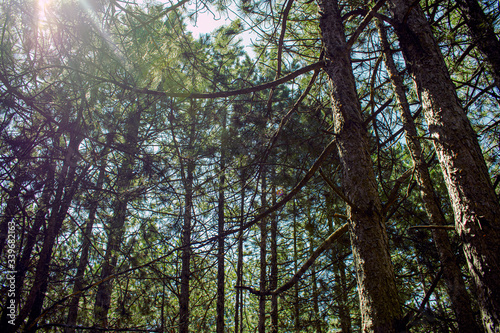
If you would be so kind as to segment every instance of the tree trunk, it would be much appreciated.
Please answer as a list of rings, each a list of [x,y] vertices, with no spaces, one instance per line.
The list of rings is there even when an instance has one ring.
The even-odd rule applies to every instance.
[[[242,286],[244,282],[243,281],[243,229],[238,234],[238,254],[236,276],[236,286]],[[236,289],[235,312],[235,333],[239,333],[243,331],[242,312],[242,290],[239,288]],[[244,174],[245,170],[242,170],[240,178],[242,186],[241,190],[240,213],[240,228],[243,228],[244,223],[245,205],[245,187],[246,178]]]
[[[141,114],[141,109],[131,112],[127,120],[125,136],[125,154],[117,175],[116,188],[117,194],[113,203],[113,215],[107,229],[108,236],[106,250],[103,261],[100,278],[103,282],[99,284],[96,294],[94,306],[94,316],[96,326],[103,328],[108,327],[108,313],[111,306],[111,298],[113,290],[113,279],[109,279],[110,276],[116,273],[116,266],[121,248],[127,216],[127,206],[133,194],[127,193],[130,188],[134,175],[134,165],[136,156]],[[101,332],[96,329],[93,333]]]
[[[294,197],[293,202],[293,249],[294,271],[294,276],[298,271],[298,251],[297,228],[297,221],[296,200]],[[296,332],[300,332],[300,319],[299,288],[299,284],[298,282],[294,284],[294,326]]]
[[[367,132],[364,127],[350,59],[349,50],[346,45],[340,10],[336,1],[328,0],[318,0],[320,17],[320,26],[326,59],[325,70],[329,78],[335,131],[339,157],[343,167],[343,184],[345,195],[353,205],[348,207],[348,212],[352,249],[356,266],[359,297],[363,332],[382,332],[387,333],[400,331],[401,310],[399,303],[393,268],[390,257],[385,224],[369,151]]]
[[[459,101],[438,45],[424,14],[418,5],[412,6],[412,0],[390,0],[395,28],[409,70],[415,81],[429,129],[441,166],[455,216],[456,230],[462,241],[470,272],[478,291],[478,298],[483,320],[483,324],[487,332],[500,332],[500,268],[499,264],[500,248],[499,230],[500,226],[500,209],[476,135]]]
[[[217,310],[216,333],[224,333],[225,322],[224,318],[225,308],[225,262],[224,264],[225,257],[224,253],[225,249],[225,240],[224,236],[225,220],[224,212],[225,206],[224,188],[225,184],[225,153],[226,147],[225,143],[226,131],[226,115],[224,110],[222,123],[221,134],[221,148],[220,165],[219,186],[218,211],[218,236],[219,234],[218,244],[217,263],[218,267],[217,278]]]
[[[260,284],[259,286],[261,291],[265,291],[267,286],[266,280],[267,266],[266,260],[267,252],[267,219],[263,218],[260,223],[260,233],[261,237],[260,242]],[[259,295],[259,308],[258,329],[258,333],[265,333],[266,302],[266,295]],[[266,172],[264,167],[262,172],[261,205],[261,209],[265,210],[267,206],[266,191]]]
[[[0,257],[2,256],[3,250],[5,246],[8,235],[9,224],[13,221],[15,215],[20,207],[19,206],[20,202],[19,198],[21,191],[21,183],[24,176],[24,171],[17,166],[16,166],[13,172],[15,175],[12,188],[8,192],[8,197],[6,206],[2,215],[0,226]]]
[[[184,220],[182,232],[181,272],[180,281],[181,285],[181,289],[179,297],[179,333],[188,333],[189,329],[190,309],[189,310],[190,287],[191,272],[190,265],[192,253],[191,242],[193,211],[193,190],[195,162],[193,147],[194,143],[196,126],[195,125],[194,106],[190,106],[190,119],[191,122],[189,136],[189,143],[186,152],[186,157],[181,156],[180,158],[185,160],[186,164],[185,169],[181,160],[181,171],[185,193]]]
[[[54,246],[74,195],[78,186],[78,182],[75,178],[78,156],[78,148],[83,138],[81,137],[74,135],[70,140],[64,163],[58,178],[58,185],[55,197],[53,202],[42,248],[39,255],[34,282],[26,302],[18,318],[18,323],[22,322],[26,317],[27,313],[29,312],[28,320],[25,331],[34,333],[37,329],[37,321],[42,311],[48,285],[50,266]]]
[[[313,326],[315,329],[316,333],[321,333],[321,325],[319,313],[319,302],[318,297],[317,282],[315,264],[313,264],[310,269],[311,269],[311,278],[310,285],[312,288],[312,298],[313,310],[312,312]],[[310,256],[312,256],[316,247],[314,240],[315,228],[313,218],[311,215],[311,205],[309,201],[307,203],[307,218],[305,227],[308,233],[309,249]]]
[[[106,164],[105,159],[113,140],[112,135],[108,135],[106,145],[101,154],[100,164],[98,177],[96,185],[96,189],[92,196],[91,203],[89,209],[88,217],[82,237],[82,247],[80,251],[81,253],[73,287],[73,293],[79,292],[84,286],[84,279],[85,271],[87,267],[89,259],[88,259],[91,242],[92,232],[101,195],[100,191],[102,190],[105,178],[105,170]],[[70,326],[76,326],[78,314],[78,307],[81,294],[77,294],[72,297],[68,307],[68,314],[66,322],[68,326],[65,330],[66,333],[75,333],[75,328]]]
[[[463,16],[471,34],[473,43],[477,44],[478,48],[484,55],[491,68],[495,83],[500,92],[500,42],[491,21],[484,12],[479,4],[476,0],[459,0],[458,3]]]
[[[271,216],[270,231],[270,250],[271,254],[270,259],[270,277],[269,290],[275,290],[278,286],[278,270],[277,233],[278,227],[276,214],[273,213]],[[271,297],[271,333],[278,333],[278,295],[274,294]],[[272,205],[274,206],[276,203],[276,187],[274,184],[272,187]]]
[[[417,181],[419,185],[422,199],[431,225],[447,225],[446,220],[442,211],[433,187],[427,165],[424,159],[416,128],[405,93],[403,81],[398,72],[395,65],[387,38],[385,28],[380,21],[377,21],[377,26],[384,54],[386,67],[390,77],[400,109],[400,113],[408,149],[414,164]],[[470,299],[461,272],[454,255],[448,236],[447,231],[443,229],[431,229],[434,242],[437,249],[442,266],[444,277],[451,302],[451,306],[455,314],[460,332],[481,332],[481,329],[475,321]]]
[[[334,289],[335,297],[338,303],[338,314],[340,321],[341,333],[352,333],[352,322],[350,314],[348,294],[348,287],[346,275],[345,253],[350,249],[343,237],[332,245],[331,253],[332,261],[334,261],[333,269],[335,277],[335,285]],[[326,191],[325,198],[327,213],[329,235],[335,231],[334,227],[333,204],[332,199],[334,194]],[[342,226],[339,223],[337,227]]]
[[[15,286],[16,293],[12,297],[8,297],[5,304],[10,304],[14,300],[15,304],[20,304],[24,286],[25,275],[28,270],[33,250],[37,240],[37,236],[39,235],[40,229],[46,220],[46,216],[49,210],[50,200],[54,193],[54,187],[55,167],[54,163],[49,163],[48,165],[45,183],[41,196],[37,203],[38,208],[37,208],[32,226],[28,230],[25,242],[20,260],[16,263],[15,270]],[[0,328],[2,332],[10,332],[10,328],[15,328],[7,322],[11,319],[7,315],[7,310],[3,310],[2,317],[0,323]]]

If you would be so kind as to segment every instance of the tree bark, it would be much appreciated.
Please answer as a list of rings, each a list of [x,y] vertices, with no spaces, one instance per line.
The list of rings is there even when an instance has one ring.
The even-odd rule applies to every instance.
[[[26,274],[29,268],[29,263],[31,259],[32,253],[37,240],[41,227],[45,223],[47,214],[49,212],[50,200],[54,194],[55,163],[48,163],[47,174],[46,174],[44,187],[40,198],[37,202],[37,209],[32,226],[28,230],[25,243],[23,249],[20,260],[16,263],[15,272],[15,280],[16,292],[13,297],[8,297],[5,304],[10,304],[12,298],[15,302],[15,304],[20,304],[21,300],[21,296],[24,288],[24,282]],[[4,309],[0,323],[0,328],[2,332],[9,332],[16,327],[8,324],[9,318],[6,311]]]
[[[105,168],[106,164],[105,159],[109,151],[109,148],[112,143],[112,135],[108,135],[106,146],[101,154],[99,172],[95,192],[93,193],[86,224],[82,234],[82,247],[80,251],[81,253],[73,287],[73,293],[76,294],[72,297],[68,307],[68,314],[66,322],[68,326],[65,330],[66,333],[74,333],[78,315],[78,307],[81,294],[76,292],[81,290],[84,286],[84,275],[89,261],[88,257],[91,243],[92,232],[101,195],[100,191],[102,190],[105,178]]]
[[[388,247],[388,242],[381,203],[377,190],[377,186],[370,156],[367,135],[361,115],[361,108],[357,94],[348,48],[345,39],[340,10],[337,1],[327,0],[318,0],[320,17],[320,25],[326,60],[324,69],[329,78],[335,131],[338,153],[343,169],[343,186],[345,195],[353,205],[348,207],[348,213],[352,248],[356,268],[363,332],[399,332],[401,328],[401,314],[394,274]]]
[[[335,285],[334,290],[336,301],[337,299],[338,314],[340,321],[341,333],[352,333],[352,320],[351,320],[348,295],[348,286],[346,276],[345,254],[349,249],[349,244],[344,239],[340,239],[332,245],[331,253],[332,261],[334,261],[333,269],[335,277]],[[334,197],[334,192],[325,192],[325,198],[327,214],[329,235],[335,231],[334,226],[334,215],[332,198]]]
[[[116,268],[125,230],[125,223],[127,219],[127,207],[132,194],[126,193],[130,188],[134,175],[134,165],[136,156],[141,114],[141,109],[132,111],[127,120],[125,135],[125,155],[117,174],[116,188],[117,194],[113,203],[113,215],[107,229],[108,238],[101,271],[100,279],[105,281],[99,284],[96,294],[94,306],[94,317],[96,326],[103,328],[107,328],[108,324],[108,313],[111,306],[111,299],[113,291],[113,279],[107,279],[116,272]],[[97,333],[100,331],[96,329],[92,333]]]
[[[377,25],[384,55],[387,70],[389,74],[395,93],[398,102],[402,122],[408,149],[415,168],[415,173],[426,212],[429,219],[429,224],[434,225],[447,225],[445,217],[442,211],[433,187],[428,168],[423,156],[422,149],[418,137],[417,129],[412,116],[404,88],[403,81],[398,72],[395,64],[387,37],[385,28],[381,22],[377,19]],[[446,229],[431,229],[434,242],[439,255],[448,292],[451,302],[451,306],[455,314],[460,332],[481,332],[481,328],[476,322],[471,306],[471,301],[464,282],[460,268],[455,258]]]
[[[260,282],[259,287],[261,291],[266,290],[267,285],[266,281],[267,273],[267,264],[266,260],[267,254],[267,218],[263,218],[260,223],[260,233],[261,237],[260,242]],[[259,295],[259,308],[258,329],[258,333],[265,333],[266,302],[266,295]],[[267,207],[266,190],[266,172],[264,167],[262,173],[261,196],[261,203],[263,212]]]
[[[278,232],[277,218],[275,213],[271,214],[270,233],[271,238],[270,241],[270,250],[271,254],[270,259],[270,281],[269,286],[270,290],[275,290],[278,285],[278,265],[277,236]],[[278,333],[278,295],[274,294],[271,297],[271,333]],[[272,205],[276,205],[276,187],[274,184],[272,187]]]
[[[19,208],[20,202],[19,198],[21,191],[21,182],[24,177],[24,172],[17,165],[13,171],[15,175],[12,188],[8,192],[8,196],[7,203],[3,213],[0,225],[0,258],[5,246],[8,235],[9,224],[13,221],[14,217],[17,212]]]
[[[224,110],[223,112],[222,119],[221,137],[220,170],[219,181],[218,214],[218,233],[219,237],[218,242],[217,265],[218,266],[217,279],[217,309],[216,332],[219,333],[224,333],[225,322],[224,318],[225,308],[225,262],[224,264],[225,257],[224,253],[225,249],[225,237],[223,236],[225,227],[225,218],[224,214],[225,206],[224,188],[225,184],[225,153],[226,147],[225,143],[226,131],[226,115]]]
[[[475,0],[459,0],[458,3],[463,16],[471,34],[472,42],[476,44],[481,52],[482,52],[491,68],[495,83],[500,92],[500,42],[494,28],[492,22],[484,12],[479,3]]]
[[[73,135],[70,141],[63,165],[57,181],[58,185],[47,224],[43,245],[39,255],[34,282],[26,302],[18,318],[18,323],[24,320],[29,311],[29,315],[25,331],[34,333],[37,329],[37,321],[42,311],[43,305],[47,291],[50,267],[54,246],[74,195],[78,186],[78,182],[75,178],[77,166],[78,157],[78,148],[83,138],[82,136]]]
[[[409,70],[415,81],[417,90],[420,97],[431,137],[441,166],[455,216],[456,230],[463,243],[463,248],[471,275],[477,287],[479,303],[483,319],[483,325],[487,332],[500,332],[500,270],[499,262],[500,250],[500,207],[475,133],[459,101],[440,50],[425,16],[419,5],[414,5],[410,0],[391,0],[390,4],[395,28]]]
[[[296,199],[293,199],[293,249],[294,271],[295,276],[298,272],[298,249],[297,228],[297,218],[296,203]],[[296,332],[300,332],[300,315],[299,292],[299,284],[298,282],[294,284],[294,327]]]
[[[182,232],[181,271],[180,279],[181,287],[179,297],[179,333],[188,333],[190,321],[190,307],[189,309],[190,290],[191,270],[190,266],[192,254],[191,240],[193,212],[193,186],[194,180],[195,160],[193,148],[196,134],[195,117],[195,107],[191,104],[189,112],[189,118],[191,122],[189,130],[189,142],[184,156],[180,156],[181,160],[181,169],[183,184],[185,192],[184,215]],[[186,164],[184,165],[184,160]]]
[[[244,282],[243,279],[243,230],[238,233],[238,254],[236,276],[236,286],[242,286]],[[242,302],[243,300],[242,295],[242,291],[240,288],[236,288],[235,313],[235,333],[239,333],[243,331],[242,312]],[[241,190],[240,213],[240,228],[242,228],[244,224],[245,202],[245,187],[246,178],[243,169],[241,172],[240,179],[242,186]]]

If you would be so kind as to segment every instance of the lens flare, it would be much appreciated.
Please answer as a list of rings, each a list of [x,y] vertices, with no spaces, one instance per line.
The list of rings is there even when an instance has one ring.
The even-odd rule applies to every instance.
[[[46,20],[48,13],[50,5],[51,0],[38,0],[38,4],[39,18],[42,20]]]

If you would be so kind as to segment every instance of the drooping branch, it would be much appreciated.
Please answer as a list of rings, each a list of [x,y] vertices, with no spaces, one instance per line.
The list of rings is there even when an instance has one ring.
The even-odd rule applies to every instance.
[[[258,295],[277,295],[282,293],[290,289],[293,285],[297,283],[307,270],[314,264],[315,260],[337,240],[347,232],[348,228],[348,223],[346,223],[334,232],[320,245],[300,268],[291,279],[280,287],[274,290],[264,291],[260,291],[250,287],[244,286],[236,286],[236,288],[243,289],[247,290],[253,294]],[[348,217],[339,214],[335,216],[342,217],[346,219]]]
[[[234,90],[208,93],[186,92],[188,93],[161,91],[134,87],[119,81],[90,75],[82,72],[84,74],[99,82],[112,84],[125,90],[132,91],[136,93],[156,96],[201,99],[209,99],[222,98],[253,93],[272,88],[290,81],[303,74],[324,67],[324,61],[319,61],[307,66],[273,81],[251,87]],[[70,68],[73,70],[78,71],[76,69]]]
[[[216,240],[220,237],[225,237],[231,234],[237,233],[245,230],[251,227],[270,214],[276,211],[282,207],[296,195],[307,183],[311,179],[315,173],[320,167],[325,158],[329,156],[333,151],[336,146],[336,140],[334,139],[328,144],[320,155],[299,183],[286,195],[281,200],[271,207],[258,215],[253,219],[247,223],[242,227],[235,229],[227,231],[222,235],[210,238],[208,241],[212,241]]]

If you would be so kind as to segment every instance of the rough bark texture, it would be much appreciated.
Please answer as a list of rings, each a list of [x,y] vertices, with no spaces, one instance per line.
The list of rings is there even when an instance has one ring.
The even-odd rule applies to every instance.
[[[429,129],[442,169],[455,216],[456,229],[463,243],[463,248],[471,274],[478,290],[478,298],[483,318],[483,324],[487,332],[500,332],[500,269],[499,265],[500,245],[499,235],[500,219],[500,209],[477,138],[463,109],[460,104],[439,48],[424,14],[418,5],[410,6],[414,2],[407,0],[390,0],[396,32],[409,70],[415,81]]]
[[[394,89],[396,98],[400,109],[400,113],[408,149],[415,168],[415,173],[426,212],[429,219],[429,224],[434,225],[447,225],[446,220],[442,211],[433,187],[427,165],[424,159],[416,128],[405,93],[403,81],[397,70],[387,38],[385,29],[381,22],[377,20],[377,26],[382,46],[387,70]],[[465,285],[460,268],[457,263],[446,230],[434,228],[432,232],[433,239],[438,252],[443,271],[448,293],[451,301],[451,306],[455,314],[460,332],[471,332],[469,333],[481,332],[481,328],[476,322],[471,306],[470,298]]]
[[[342,23],[340,10],[336,1],[326,0],[318,0],[320,17],[320,26],[325,52],[326,61],[324,69],[329,77],[331,88],[331,95],[338,154],[343,167],[343,183],[345,195],[352,204],[348,211],[352,249],[357,271],[357,277],[363,332],[382,332],[387,333],[400,331],[401,310],[399,304],[393,268],[390,258],[385,224],[369,151],[367,132],[364,127],[351,64]]]
[[[500,42],[494,28],[492,22],[484,12],[479,4],[476,0],[457,0],[467,25],[471,34],[473,43],[476,43],[479,49],[484,55],[491,68],[497,88],[500,90]]]

